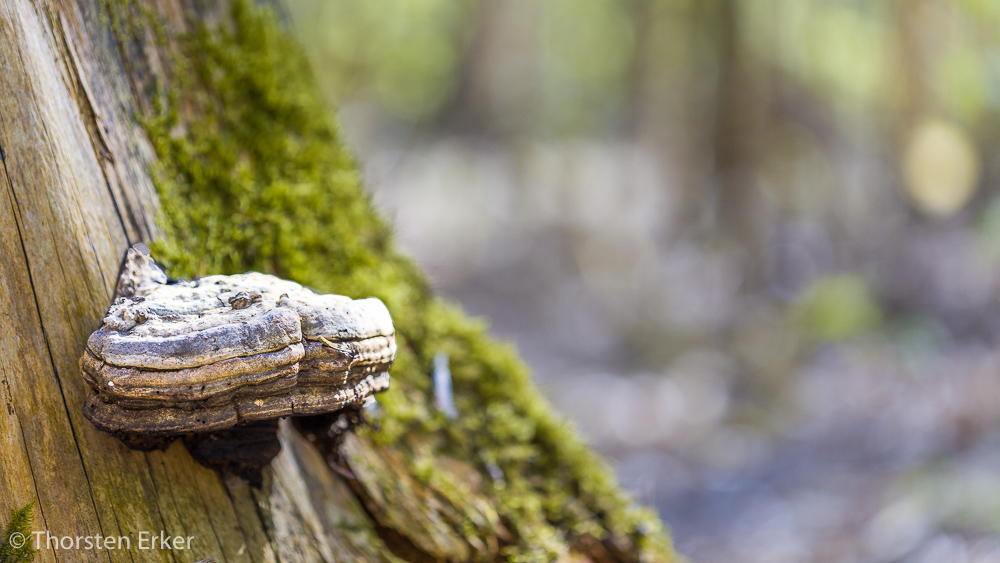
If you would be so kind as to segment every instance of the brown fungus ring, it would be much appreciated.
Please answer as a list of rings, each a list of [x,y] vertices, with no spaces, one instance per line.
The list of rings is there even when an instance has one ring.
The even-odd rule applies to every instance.
[[[354,300],[344,296],[317,293],[294,282],[255,272],[229,276],[215,275],[171,284],[143,246],[137,244],[127,251],[112,303],[100,328],[89,337],[79,366],[92,390],[83,408],[84,415],[98,428],[112,434],[134,449],[165,448],[174,438],[184,437],[190,451],[204,464],[229,470],[259,483],[261,470],[279,451],[275,429],[280,417],[322,415],[363,406],[374,401],[373,395],[389,387],[388,370],[397,353],[392,320],[384,304],[376,298]]]

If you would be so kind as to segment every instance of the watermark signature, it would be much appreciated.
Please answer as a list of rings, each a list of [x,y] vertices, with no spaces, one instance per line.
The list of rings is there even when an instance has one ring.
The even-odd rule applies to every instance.
[[[48,531],[35,531],[30,533],[14,532],[8,538],[7,543],[16,550],[28,545],[35,550],[131,550],[134,542],[137,550],[190,550],[195,536],[176,536],[163,532],[139,531],[135,538],[129,535],[119,536],[104,536],[100,535],[78,536],[62,536],[53,534]]]

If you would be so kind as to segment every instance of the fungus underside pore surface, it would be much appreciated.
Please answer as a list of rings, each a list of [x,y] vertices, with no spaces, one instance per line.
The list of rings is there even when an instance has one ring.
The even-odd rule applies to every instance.
[[[154,178],[162,205],[157,222],[164,236],[152,244],[153,256],[166,265],[172,276],[190,278],[210,274],[234,274],[252,270],[271,273],[319,290],[358,298],[376,295],[387,304],[396,325],[399,348],[390,390],[380,396],[379,430],[359,429],[364,438],[393,447],[409,458],[416,479],[440,485],[448,476],[435,474],[435,454],[467,460],[480,471],[501,516],[515,538],[503,553],[510,561],[551,560],[586,536],[611,542],[633,558],[652,561],[675,560],[668,535],[654,514],[636,506],[621,491],[608,468],[550,408],[512,347],[491,338],[484,323],[465,316],[457,306],[433,295],[422,273],[395,247],[390,226],[377,214],[362,187],[355,162],[339,141],[336,126],[316,86],[304,54],[268,9],[237,0],[224,26],[194,25],[194,31],[178,39],[181,50],[173,59],[172,86],[161,94],[159,108],[141,118],[158,156]],[[431,406],[433,357],[441,351],[449,355],[459,419],[451,421]]]

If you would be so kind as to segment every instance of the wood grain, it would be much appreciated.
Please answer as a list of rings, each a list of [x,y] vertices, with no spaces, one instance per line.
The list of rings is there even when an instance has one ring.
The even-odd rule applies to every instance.
[[[155,238],[156,193],[149,172],[154,157],[149,141],[132,116],[152,101],[139,95],[163,68],[160,52],[131,53],[125,61],[96,2],[39,2],[0,0],[0,313],[0,516],[34,501],[34,529],[58,536],[129,536],[131,545],[127,550],[40,550],[38,561],[194,561],[216,556],[221,561],[380,560],[380,544],[363,512],[329,470],[321,456],[299,444],[286,446],[264,488],[255,492],[239,481],[224,482],[220,475],[195,463],[179,443],[164,452],[135,453],[85,420],[80,410],[88,391],[77,364],[88,335],[99,326],[112,294],[121,256],[130,244]],[[191,550],[138,549],[142,531],[194,537]],[[167,21],[180,25],[198,10],[193,3],[163,3],[155,7]],[[348,519],[359,534],[343,537],[331,523],[334,518]],[[306,484],[331,487],[319,496]]]

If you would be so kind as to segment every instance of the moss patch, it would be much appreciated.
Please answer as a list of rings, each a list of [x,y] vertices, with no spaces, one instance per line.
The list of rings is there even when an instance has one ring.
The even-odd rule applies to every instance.
[[[510,561],[549,561],[583,540],[596,540],[628,560],[670,561],[674,558],[669,539],[654,515],[633,505],[620,490],[605,465],[552,410],[531,381],[528,370],[511,348],[491,339],[484,323],[467,318],[456,306],[433,296],[419,270],[395,248],[390,227],[378,216],[361,187],[357,167],[338,139],[337,130],[315,86],[304,55],[269,12],[241,0],[234,2],[229,23],[216,28],[201,26],[180,41],[185,52],[178,56],[168,103],[143,122],[160,158],[155,179],[163,207],[158,222],[165,236],[152,244],[154,254],[177,278],[258,270],[292,279],[321,291],[382,298],[394,316],[400,347],[391,390],[382,395],[381,431],[366,436],[381,443],[412,442],[431,444],[439,453],[470,461],[492,485],[499,513],[517,537],[504,553]],[[459,419],[450,422],[432,408],[430,373],[434,355],[443,351],[449,355]],[[435,483],[433,467],[415,462],[415,477]]]
[[[10,519],[0,537],[0,563],[27,563],[34,560],[36,550],[32,549],[33,542],[31,534],[32,508],[33,502],[19,509],[11,511]],[[14,542],[9,541],[13,534],[19,534],[20,538]]]

